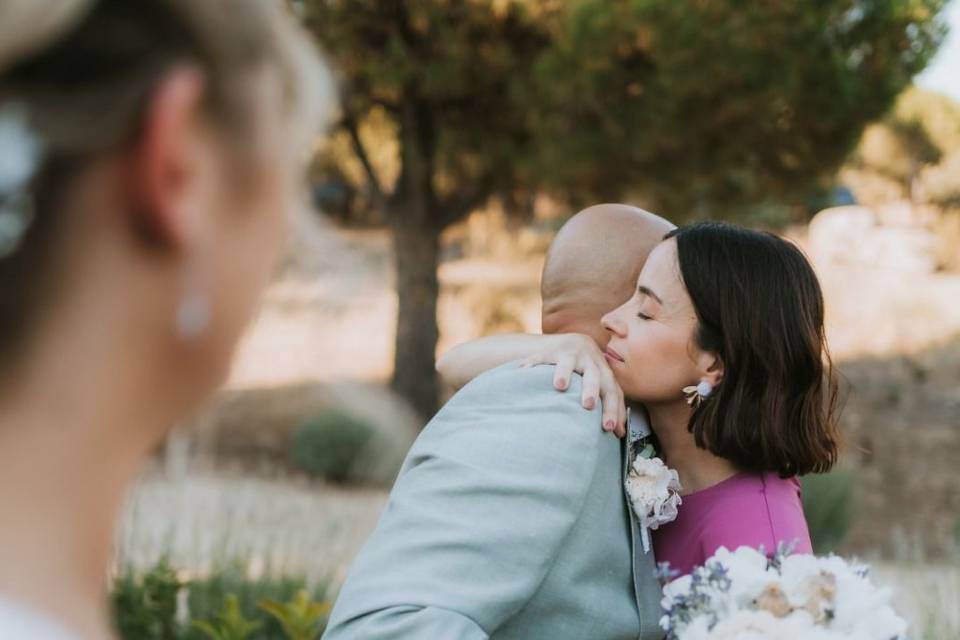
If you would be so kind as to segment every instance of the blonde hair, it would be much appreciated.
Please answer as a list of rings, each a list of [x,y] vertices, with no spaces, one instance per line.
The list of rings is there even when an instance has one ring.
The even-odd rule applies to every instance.
[[[92,4],[93,0],[5,0],[0,9],[0,66],[0,73],[18,59],[44,46],[65,31],[77,21]]]
[[[53,263],[53,239],[59,224],[60,198],[73,177],[99,154],[135,140],[152,90],[171,68],[185,64],[197,67],[205,78],[204,110],[228,143],[242,145],[250,138],[250,121],[253,116],[252,84],[259,70],[266,70],[280,79],[280,102],[296,153],[307,153],[334,106],[333,81],[311,40],[281,0],[7,0],[1,0],[0,5],[0,107],[11,103],[27,114],[30,128],[43,146],[43,158],[28,188],[33,200],[34,220],[14,253],[0,260],[0,363],[7,362],[10,348],[20,343],[36,308],[48,293]]]

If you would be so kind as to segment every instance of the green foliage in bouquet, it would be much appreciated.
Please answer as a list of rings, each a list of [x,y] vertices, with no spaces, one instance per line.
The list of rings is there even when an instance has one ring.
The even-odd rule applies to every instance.
[[[296,466],[312,475],[337,483],[344,483],[356,479],[354,471],[357,462],[365,452],[375,434],[375,429],[370,424],[344,412],[332,411],[311,419],[299,427],[294,436],[291,449],[291,458]]]
[[[162,559],[140,578],[131,571],[125,571],[117,577],[113,584],[112,597],[116,628],[122,638],[142,640],[174,640],[179,638],[176,621],[177,595],[182,586],[175,572],[166,559]]]
[[[849,530],[851,522],[853,491],[852,475],[848,471],[836,470],[826,474],[809,475],[802,479],[803,505],[815,552],[820,555],[836,550],[843,542]]]

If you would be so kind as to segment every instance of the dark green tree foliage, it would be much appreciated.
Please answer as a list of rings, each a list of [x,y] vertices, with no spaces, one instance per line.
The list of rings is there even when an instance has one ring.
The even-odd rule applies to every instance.
[[[945,0],[799,0],[753,2],[724,0],[302,0],[295,4],[341,74],[344,111],[338,128],[350,137],[355,158],[365,169],[366,190],[394,230],[399,305],[393,386],[426,416],[436,410],[437,274],[440,233],[496,194],[508,194],[517,188],[547,189],[575,204],[634,196],[678,221],[691,217],[730,216],[754,205],[787,199],[809,190],[835,171],[856,143],[865,124],[883,114],[914,75],[926,65],[944,32],[935,17]],[[388,183],[376,170],[358,128],[372,113],[387,114],[398,146],[398,177]]]
[[[586,0],[570,13],[561,41],[545,55],[538,70],[542,82],[551,77],[561,79],[547,95],[540,147],[546,150],[543,178],[559,187],[574,185],[591,199],[613,199],[629,189],[674,220],[708,216],[736,217],[760,202],[793,200],[832,176],[857,143],[865,124],[882,116],[916,73],[925,67],[943,36],[943,27],[935,18],[944,0],[831,0],[778,2],[635,0]]]

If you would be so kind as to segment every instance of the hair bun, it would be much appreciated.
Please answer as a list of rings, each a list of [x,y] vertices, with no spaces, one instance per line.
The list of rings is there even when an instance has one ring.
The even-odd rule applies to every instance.
[[[54,41],[82,18],[86,11],[94,4],[95,0],[1,0],[0,5],[0,74],[22,58],[41,49]]]

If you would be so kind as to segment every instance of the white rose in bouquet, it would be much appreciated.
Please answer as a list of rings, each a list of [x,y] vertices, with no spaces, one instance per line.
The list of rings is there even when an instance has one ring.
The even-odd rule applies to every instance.
[[[810,555],[791,555],[783,548],[769,560],[762,552],[743,546],[732,552],[723,547],[699,569],[666,585],[662,602],[665,613],[660,622],[670,640],[897,640],[903,639],[907,624],[891,607],[889,590],[879,588],[869,581],[867,567],[849,563],[836,555],[820,558]]]

